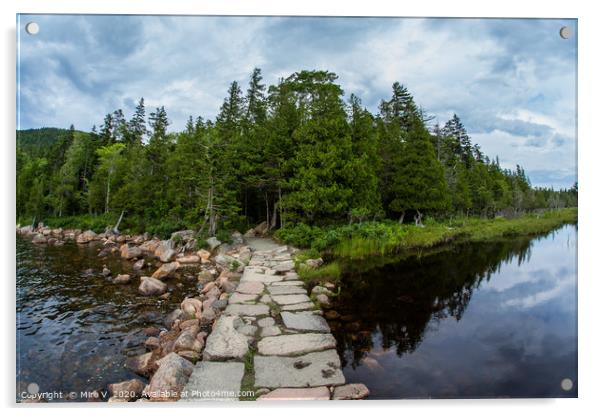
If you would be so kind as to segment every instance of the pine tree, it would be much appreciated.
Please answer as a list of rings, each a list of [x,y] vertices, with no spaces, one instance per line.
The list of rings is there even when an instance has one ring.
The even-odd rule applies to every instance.
[[[140,98],[140,99],[135,109],[135,111],[131,119],[128,124],[128,143],[131,144],[135,143],[140,144],[143,142],[144,138],[147,133],[146,122],[146,115],[145,111],[144,98]]]
[[[115,138],[113,134],[114,129],[113,120],[113,116],[109,112],[105,117],[102,125],[100,131],[100,135],[99,135],[102,146],[106,146],[115,143]]]
[[[246,97],[246,111],[245,118],[247,123],[252,124],[260,124],[264,122],[266,118],[265,85],[261,83],[262,79],[261,71],[259,68],[255,68],[252,73]]]
[[[164,139],[167,134],[167,128],[170,123],[165,110],[164,106],[156,108],[155,112],[151,112],[149,116],[149,120],[151,128],[151,139]]]

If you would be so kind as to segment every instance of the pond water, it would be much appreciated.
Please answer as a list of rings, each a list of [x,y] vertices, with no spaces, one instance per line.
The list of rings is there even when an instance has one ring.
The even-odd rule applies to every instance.
[[[182,285],[173,280],[167,283],[172,296],[166,300],[138,295],[139,277],[131,268],[131,263],[116,256],[103,258],[98,257],[99,244],[77,245],[73,243],[58,247],[33,245],[28,239],[17,236],[16,246],[17,286],[17,320],[16,324],[17,374],[17,395],[26,390],[30,383],[38,384],[40,392],[76,392],[78,400],[86,400],[80,393],[106,388],[107,384],[138,377],[123,366],[127,356],[145,353],[143,328],[150,326],[161,327],[164,319],[188,293],[195,293],[195,284],[184,279]],[[111,284],[101,273],[104,264],[115,274],[123,272],[133,275],[131,282],[125,285]],[[150,267],[141,273],[149,276],[155,268]]]
[[[342,317],[329,321],[337,341],[347,383],[365,383],[371,391],[370,399],[422,398],[577,397],[577,225],[567,225],[542,237],[489,243],[458,244],[428,255],[416,256],[367,272],[353,272],[344,276],[334,308]]]

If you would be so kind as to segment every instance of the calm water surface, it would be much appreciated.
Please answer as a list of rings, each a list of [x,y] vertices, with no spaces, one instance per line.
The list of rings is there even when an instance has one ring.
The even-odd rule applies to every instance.
[[[139,277],[131,269],[131,263],[115,257],[101,259],[97,255],[99,245],[78,246],[69,243],[61,247],[35,246],[28,239],[17,237],[17,393],[27,390],[28,383],[36,383],[42,392],[77,392],[80,401],[79,392],[88,392],[106,388],[107,384],[137,377],[124,367],[124,363],[127,356],[145,353],[143,328],[153,325],[160,327],[166,314],[173,310],[187,293],[194,293],[194,283],[182,279],[180,287],[173,280],[168,283],[172,296],[167,300],[141,296],[137,292]],[[133,275],[132,281],[126,285],[116,285],[109,282],[100,274],[104,263],[113,271],[113,276],[122,271]],[[154,271],[154,266],[142,273],[148,275]]]
[[[347,382],[362,382],[370,388],[372,399],[419,398],[577,397],[577,277],[576,273],[577,225],[568,225],[543,237],[491,243],[457,245],[434,254],[415,257],[365,273],[357,272],[344,277],[341,292],[334,309],[343,316],[330,322],[337,340]],[[561,389],[561,380],[569,378],[574,386],[568,391]]]
[[[347,382],[364,382],[370,389],[372,399],[474,397],[575,397],[577,393],[576,259],[577,226],[566,226],[544,237],[483,244],[463,244],[366,272],[357,272],[345,277],[334,308],[343,316],[329,323],[337,340]],[[132,272],[130,263],[116,258],[98,259],[96,246],[66,245],[62,247],[33,246],[28,240],[17,237],[17,385],[20,392],[30,383],[37,383],[42,391],[90,391],[106,388],[106,384],[136,377],[123,367],[126,357],[144,352],[142,328],[152,325],[161,326],[163,318],[187,294],[195,293],[194,283],[184,283],[181,288],[170,282],[171,298],[165,301],[137,295],[138,278],[123,286],[110,284],[100,273],[104,263],[115,272]],[[565,377],[573,381],[573,388],[566,392],[560,386]]]

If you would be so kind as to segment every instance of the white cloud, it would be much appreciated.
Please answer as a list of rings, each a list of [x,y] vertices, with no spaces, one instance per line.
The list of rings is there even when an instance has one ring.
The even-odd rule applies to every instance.
[[[379,99],[389,97],[391,84],[396,80],[406,84],[419,103],[442,124],[455,112],[461,117],[472,136],[490,156],[498,155],[510,166],[520,163],[529,171],[574,171],[575,77],[574,45],[558,40],[556,23],[548,20],[511,21],[501,20],[366,19],[205,17],[109,16],[56,16],[39,17],[43,30],[38,37],[22,37],[21,54],[22,127],[67,126],[72,123],[83,130],[102,122],[103,115],[120,107],[129,115],[137,98],[144,96],[148,107],[165,106],[175,130],[182,129],[188,115],[215,118],[230,82],[237,79],[244,91],[250,73],[256,65],[263,69],[265,83],[271,83],[300,69],[327,69],[337,73],[347,96],[355,92],[370,110],[376,111]]]

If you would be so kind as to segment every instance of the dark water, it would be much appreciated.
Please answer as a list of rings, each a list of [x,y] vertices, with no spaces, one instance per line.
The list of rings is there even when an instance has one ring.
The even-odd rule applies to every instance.
[[[577,276],[576,271],[577,225],[570,225],[537,239],[518,239],[503,242],[457,245],[434,254],[415,257],[373,271],[345,276],[335,308],[344,318],[330,322],[337,340],[347,382],[362,382],[370,388],[372,399],[421,398],[558,397],[577,397]],[[567,392],[561,388],[561,380],[569,378],[574,385]]]
[[[137,377],[123,366],[127,356],[145,352],[143,345],[145,338],[142,329],[152,325],[161,326],[164,318],[188,293],[194,293],[194,283],[183,283],[179,288],[175,281],[168,283],[172,296],[167,300],[140,296],[137,292],[139,277],[131,269],[131,263],[115,257],[101,259],[97,257],[98,245],[80,246],[68,244],[62,247],[35,246],[28,240],[17,236],[17,393],[27,389],[28,383],[37,383],[41,392],[77,392],[79,400],[83,400],[78,393],[106,388],[108,383],[117,382]],[[116,285],[109,282],[100,274],[104,263],[113,271],[113,276],[122,271],[132,275],[132,281],[126,285]],[[145,270],[142,274],[149,275],[154,271],[154,267]]]

